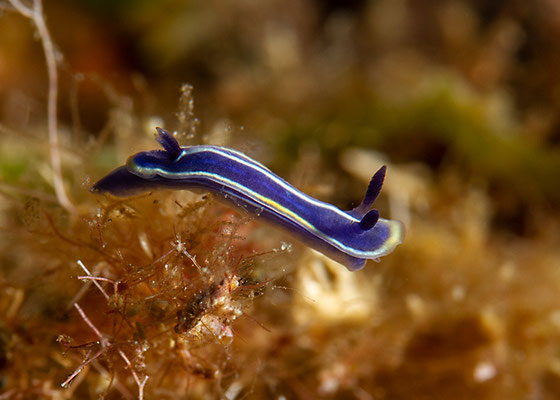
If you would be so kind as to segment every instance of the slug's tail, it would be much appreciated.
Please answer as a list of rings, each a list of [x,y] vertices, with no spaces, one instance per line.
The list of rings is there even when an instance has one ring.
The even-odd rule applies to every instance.
[[[359,225],[360,229],[365,231],[370,229],[374,227],[377,222],[379,218],[379,214],[378,210],[374,209],[366,213],[360,221]]]
[[[350,271],[355,271],[361,269],[366,263],[367,259],[372,259],[376,261],[381,257],[393,251],[395,247],[403,241],[404,235],[404,228],[402,222],[381,218],[379,216],[379,212],[375,209],[371,209],[380,192],[383,185],[386,173],[386,166],[384,165],[374,174],[369,184],[362,202],[355,208],[347,212],[358,220],[359,218],[359,223],[351,225],[352,233],[348,235],[348,239],[351,244],[351,248],[357,251],[350,251],[346,250],[345,255],[341,255],[339,261],[343,263]]]
[[[382,188],[386,173],[386,167],[384,164],[374,175],[371,180],[366,191],[366,193],[360,205],[353,209],[350,213],[356,216],[362,217],[366,215],[377,198]]]
[[[379,261],[380,258],[390,253],[403,241],[405,233],[403,224],[399,221],[391,220],[380,218],[373,228],[363,233],[356,245],[362,244],[362,249],[369,252],[368,256],[351,255],[353,254],[343,255],[339,262],[341,262],[351,271],[355,271],[364,267],[368,259]]]
[[[349,214],[360,219],[359,228],[365,231],[373,228],[379,219],[379,213],[376,209],[370,210],[373,204],[377,198],[382,188],[386,173],[386,167],[384,164],[373,176],[369,184],[364,197],[360,205],[349,211]]]

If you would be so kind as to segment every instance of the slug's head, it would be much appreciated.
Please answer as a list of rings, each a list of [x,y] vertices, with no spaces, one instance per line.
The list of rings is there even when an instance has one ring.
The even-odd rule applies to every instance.
[[[116,196],[127,196],[151,190],[161,186],[159,172],[168,170],[180,156],[182,153],[182,149],[174,138],[166,131],[160,128],[156,128],[158,134],[157,139],[164,149],[141,152],[134,155],[129,158],[125,166],[121,166],[110,173],[97,182],[91,189],[94,192],[109,193]]]
[[[157,140],[165,150],[156,150],[141,152],[129,157],[126,163],[127,169],[133,174],[141,178],[148,179],[153,179],[158,175],[158,171],[164,171],[180,157],[182,150],[177,141],[166,131],[158,127],[156,129],[158,133]]]

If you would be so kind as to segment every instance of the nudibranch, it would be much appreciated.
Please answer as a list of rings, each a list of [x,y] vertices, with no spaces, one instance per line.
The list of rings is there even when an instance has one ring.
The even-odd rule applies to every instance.
[[[361,204],[349,211],[343,211],[333,205],[315,199],[300,191],[259,163],[237,151],[223,147],[206,145],[181,147],[172,135],[160,128],[156,128],[158,135],[157,140],[164,149],[141,152],[129,157],[126,165],[120,166],[98,181],[92,188],[92,192],[105,193],[120,197],[124,197],[158,189],[200,189],[212,192],[223,199],[285,228],[296,238],[353,271],[363,268],[369,258],[376,260],[392,251],[403,240],[404,230],[402,224],[398,221],[380,218],[377,209],[370,209],[379,194],[385,177],[387,167],[383,166],[373,175]]]

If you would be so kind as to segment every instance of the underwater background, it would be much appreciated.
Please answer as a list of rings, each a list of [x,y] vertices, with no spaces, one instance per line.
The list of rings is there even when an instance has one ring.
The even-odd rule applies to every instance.
[[[0,399],[390,399],[560,399],[560,25],[560,3],[554,0],[510,1],[361,0],[47,1],[0,1]],[[122,200],[90,193],[92,184],[137,151],[155,149],[155,126],[173,131],[182,145],[211,144],[232,147],[257,160],[307,194],[347,210],[359,205],[372,174],[383,164],[389,168],[377,207],[383,217],[403,221],[407,235],[394,252],[354,273],[311,250],[256,217],[221,203],[210,194],[163,190]]]

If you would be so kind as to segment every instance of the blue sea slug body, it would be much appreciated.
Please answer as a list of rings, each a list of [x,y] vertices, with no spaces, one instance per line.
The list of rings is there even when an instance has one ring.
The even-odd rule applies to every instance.
[[[392,251],[402,240],[405,230],[400,222],[379,217],[379,212],[371,207],[379,194],[385,177],[386,167],[382,167],[375,173],[359,206],[349,211],[343,211],[332,205],[313,198],[303,193],[259,163],[239,152],[228,148],[216,146],[197,146],[181,147],[172,135],[157,127],[158,141],[164,149],[141,152],[130,157],[126,164],[112,171],[93,186],[92,191],[106,193],[121,197],[159,189],[200,189],[212,192],[227,201],[283,227],[301,241],[354,271],[363,268],[369,258],[376,260]]]

